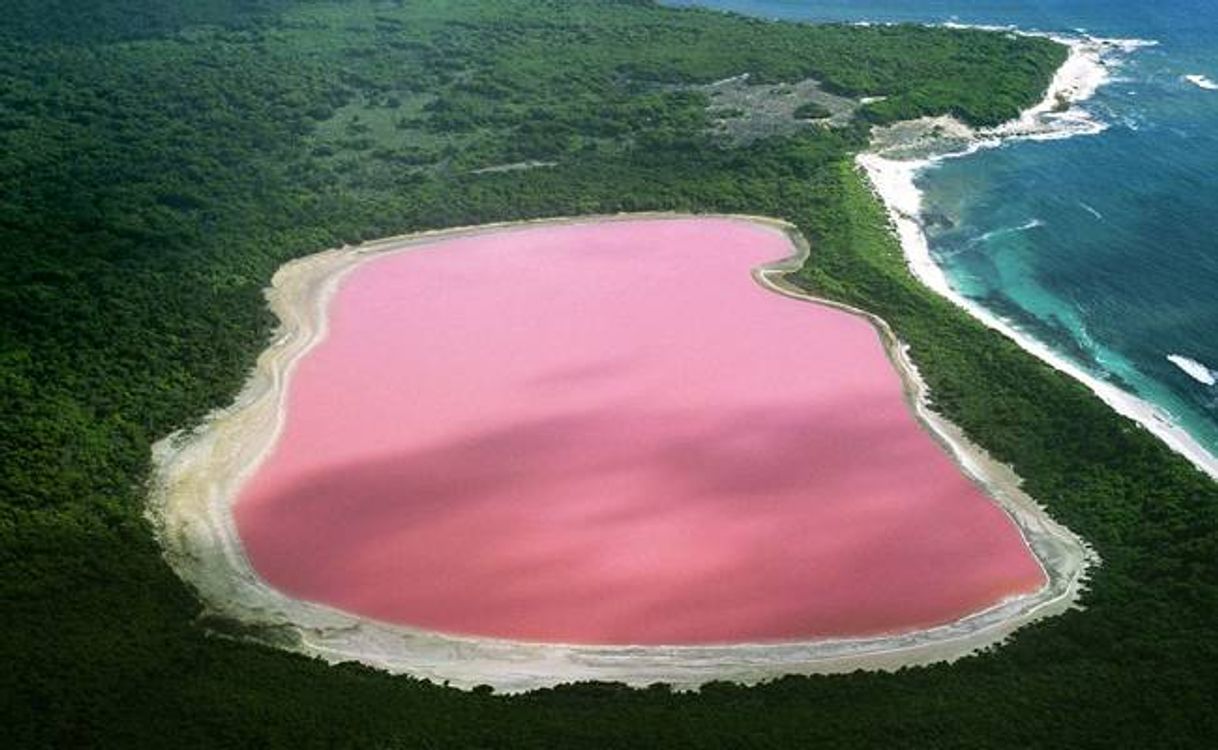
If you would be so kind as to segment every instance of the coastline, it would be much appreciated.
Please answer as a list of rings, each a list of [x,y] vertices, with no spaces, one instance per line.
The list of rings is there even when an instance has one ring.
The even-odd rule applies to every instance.
[[[251,476],[274,445],[282,427],[287,386],[295,366],[326,334],[328,305],[344,276],[360,263],[380,253],[399,252],[445,238],[546,224],[677,218],[678,214],[634,214],[494,224],[423,233],[319,253],[286,264],[276,273],[266,298],[282,324],[233,405],[212,414],[196,430],[172,434],[153,446],[154,478],[148,513],[170,564],[205,604],[205,620],[229,624],[239,635],[334,662],[357,660],[378,668],[469,688],[485,683],[509,693],[583,680],[619,681],[638,687],[661,681],[686,690],[715,679],[751,683],[788,674],[836,673],[861,669],[886,670],[957,659],[1001,642],[1022,625],[1077,607],[1089,567],[1099,559],[1083,541],[1051,519],[1043,508],[1019,489],[1020,481],[1009,467],[1000,465],[927,407],[926,387],[887,323],[863,311],[802,293],[784,282],[783,276],[806,260],[809,247],[793,226],[773,219],[742,216],[719,217],[759,224],[784,233],[793,246],[792,255],[754,270],[754,280],[776,293],[834,307],[866,318],[876,329],[905,386],[906,399],[921,424],[950,452],[954,460],[1011,518],[1046,574],[1046,585],[1033,594],[1012,598],[939,627],[888,636],[712,646],[588,646],[532,643],[447,635],[375,621],[283,595],[260,579],[246,559],[230,510],[241,484]]]
[[[1218,458],[1155,405],[1093,375],[1047,345],[1018,329],[1015,325],[953,290],[943,269],[936,265],[920,220],[922,194],[915,181],[921,172],[943,160],[962,157],[1015,140],[1053,140],[1100,133],[1108,127],[1078,107],[1110,79],[1108,58],[1156,43],[1140,40],[1064,36],[1003,30],[1047,37],[1071,47],[1069,58],[1057,71],[1042,101],[1025,111],[1017,119],[990,129],[974,130],[950,118],[936,118],[902,125],[914,130],[913,143],[886,145],[884,132],[878,133],[870,150],[857,156],[855,161],[886,208],[912,274],[925,285],[987,326],[1005,335],[1030,354],[1086,386],[1116,412],[1138,423],[1211,478],[1218,480]],[[947,132],[949,139],[937,138],[929,133]]]

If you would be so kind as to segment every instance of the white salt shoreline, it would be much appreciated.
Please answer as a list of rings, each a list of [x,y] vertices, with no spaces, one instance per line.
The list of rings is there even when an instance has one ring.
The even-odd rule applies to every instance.
[[[1211,477],[1218,480],[1218,459],[1164,412],[1148,402],[1098,378],[1010,323],[955,291],[941,268],[935,263],[919,219],[923,195],[914,182],[919,172],[943,159],[960,157],[1013,140],[1051,140],[1101,132],[1107,127],[1077,107],[1110,79],[1104,56],[1112,52],[1129,52],[1155,43],[1140,40],[1077,38],[1046,34],[1031,34],[1051,38],[1070,47],[1070,56],[1055,75],[1043,100],[1011,122],[984,131],[970,131],[959,123],[950,123],[957,133],[961,128],[970,133],[968,145],[963,150],[918,160],[893,160],[875,152],[860,154],[856,160],[887,209],[912,273],[925,285],[962,308],[985,325],[1006,335],[1023,349],[1085,385],[1119,414],[1134,420]],[[1070,106],[1063,111],[1056,111],[1065,103]]]
[[[267,297],[282,326],[233,405],[215,413],[193,432],[173,434],[154,445],[154,482],[148,511],[172,568],[195,589],[209,616],[237,624],[246,637],[334,662],[352,661],[467,688],[486,683],[503,692],[516,692],[581,680],[619,681],[636,687],[664,681],[680,689],[694,688],[713,679],[752,683],[788,674],[838,673],[861,669],[886,670],[958,659],[1003,641],[1019,627],[1077,606],[1089,566],[1099,560],[1080,538],[1052,520],[1043,508],[1019,489],[1020,479],[928,409],[925,385],[886,323],[867,313],[805,295],[782,282],[782,273],[801,265],[809,249],[791,226],[770,219],[734,216],[786,232],[797,251],[785,260],[756,270],[758,282],[779,293],[838,307],[867,318],[876,328],[905,384],[907,399],[920,421],[1015,522],[1045,573],[1047,584],[1032,594],[1015,597],[942,626],[890,636],[711,646],[590,646],[530,643],[448,635],[375,621],[285,595],[264,582],[248,563],[230,513],[238,490],[266,456],[281,430],[288,381],[295,364],[325,336],[327,306],[340,281],[353,267],[380,253],[398,252],[448,236],[510,229],[512,225],[491,225],[393,238],[364,246],[327,251],[286,264],[276,274]],[[673,218],[669,213],[553,220],[561,223]]]

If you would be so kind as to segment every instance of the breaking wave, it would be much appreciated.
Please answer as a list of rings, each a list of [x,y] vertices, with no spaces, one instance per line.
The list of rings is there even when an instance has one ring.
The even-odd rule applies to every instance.
[[[1213,386],[1218,384],[1218,371],[1212,370],[1205,365],[1193,359],[1177,354],[1172,354],[1165,357],[1171,362],[1195,380],[1207,386]]]
[[[1183,75],[1184,80],[1202,89],[1213,91],[1218,90],[1218,84],[1203,75],[1197,74]]]

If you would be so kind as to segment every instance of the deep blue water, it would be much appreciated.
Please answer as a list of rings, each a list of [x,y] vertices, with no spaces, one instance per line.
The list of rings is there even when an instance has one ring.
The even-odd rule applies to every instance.
[[[1167,355],[1182,355],[1218,371],[1218,91],[1207,91],[1182,79],[1198,73],[1218,82],[1218,0],[863,0],[706,0],[697,4],[767,17],[823,21],[909,21],[1015,25],[1023,29],[1066,32],[1081,29],[1097,36],[1151,39],[1160,44],[1130,54],[1109,84],[1083,106],[1110,127],[1099,135],[1044,142],[1023,141],[938,164],[919,179],[928,210],[940,211],[955,220],[955,228],[931,236],[932,251],[956,288],[1083,365],[1160,407],[1218,455],[1218,387],[1205,385],[1169,361]]]

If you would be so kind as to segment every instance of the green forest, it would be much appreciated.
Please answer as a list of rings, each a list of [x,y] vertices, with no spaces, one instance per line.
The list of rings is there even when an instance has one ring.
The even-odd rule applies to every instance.
[[[1051,41],[981,31],[907,26],[797,25],[628,0],[192,0],[4,0],[0,11],[0,727],[4,747],[484,747],[1207,747],[1218,730],[1218,485],[1095,397],[921,286],[908,273],[885,215],[852,163],[875,123],[949,113],[977,126],[1002,122],[1040,99],[1067,51]],[[891,322],[930,385],[935,407],[1025,478],[1027,490],[1102,556],[1080,609],[1024,629],[1003,647],[956,663],[884,673],[782,678],[751,688],[715,682],[691,693],[586,683],[514,696],[456,690],[351,664],[337,666],[217,634],[200,622],[200,604],[164,562],[144,512],[152,443],[231,401],[275,327],[261,292],[283,261],[338,245],[418,230],[513,219],[646,210],[763,214],[792,221],[811,242],[813,254],[792,279],[808,290],[870,310]],[[805,126],[788,135],[734,145],[715,136],[701,85],[745,73],[760,84],[815,79],[830,93],[872,100],[844,127]],[[536,160],[546,168],[493,170]]]

